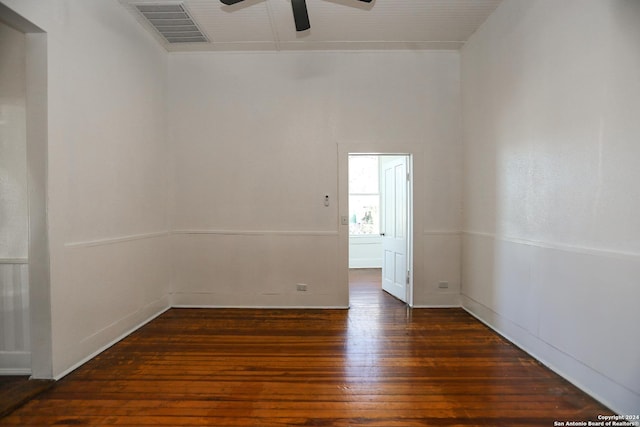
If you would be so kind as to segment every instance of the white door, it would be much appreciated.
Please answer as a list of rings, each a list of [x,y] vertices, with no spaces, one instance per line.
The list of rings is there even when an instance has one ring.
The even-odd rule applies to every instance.
[[[381,166],[382,170],[381,187],[382,191],[381,198],[381,231],[383,255],[382,278],[382,289],[404,302],[407,302],[408,268],[408,211],[407,207],[408,181],[407,156],[382,156]]]

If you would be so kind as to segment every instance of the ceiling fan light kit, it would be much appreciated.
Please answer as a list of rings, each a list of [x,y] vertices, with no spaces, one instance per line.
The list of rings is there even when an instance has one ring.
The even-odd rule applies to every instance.
[[[292,7],[294,20],[296,28],[296,31],[301,32],[310,29],[310,23],[306,4],[306,0],[291,0]],[[245,0],[220,0],[223,4],[228,5],[233,5],[241,2]],[[358,1],[367,3],[371,3],[372,0],[356,0]]]

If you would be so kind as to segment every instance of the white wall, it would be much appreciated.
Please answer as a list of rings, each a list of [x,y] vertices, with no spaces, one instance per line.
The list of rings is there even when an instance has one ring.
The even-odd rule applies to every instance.
[[[382,268],[382,243],[379,235],[363,235],[361,236],[349,236],[349,268]]]
[[[457,52],[195,55],[176,55],[171,58],[170,97],[165,98],[167,56],[124,9],[114,2],[57,0],[49,2],[7,0],[6,5],[46,31],[46,72],[48,168],[47,214],[51,278],[51,319],[43,314],[37,326],[39,335],[51,337],[52,347],[48,366],[43,358],[37,377],[59,376],[168,306],[169,279],[173,280],[175,304],[297,306],[347,306],[347,286],[338,279],[337,160],[339,143],[383,141],[386,147],[417,146],[425,156],[420,168],[425,176],[432,173],[438,178],[424,185],[419,197],[423,206],[430,200],[439,206],[417,226],[418,234],[453,230],[452,239],[458,241],[460,172],[456,158],[459,152],[459,56]],[[173,169],[173,237],[169,248],[167,204],[168,170]],[[437,263],[422,258],[417,262],[437,276],[448,275]],[[171,150],[165,144],[165,108],[169,106]],[[432,286],[419,275],[416,288],[423,299]],[[295,293],[295,283],[308,283],[308,293]],[[323,207],[323,194],[331,194],[331,207]],[[459,262],[459,251],[454,244],[450,258]],[[175,258],[171,279],[170,249]]]
[[[167,199],[167,168],[168,162],[164,123],[165,119],[166,54],[125,9],[116,2],[95,0],[79,2],[67,0],[45,2],[26,0],[4,2],[11,8],[47,32],[48,118],[48,213],[51,265],[51,326],[53,368],[49,376],[59,376],[84,359],[168,306],[169,269]]]
[[[463,304],[466,308],[557,371],[620,413],[637,413],[640,406],[640,340],[636,329],[640,283],[640,211],[640,143],[640,25],[640,1],[567,0],[563,2],[516,0],[504,2],[462,49],[464,176]]]
[[[450,258],[455,269],[422,257],[417,262],[422,272],[416,281],[417,303],[457,302],[459,277],[460,163],[459,53],[455,52],[318,52],[296,53],[171,54],[169,61],[169,97],[170,137],[175,161],[173,184],[173,252],[177,257],[173,281],[174,303],[185,305],[297,306],[346,306],[348,302],[347,284],[338,274],[341,265],[338,235],[338,145],[379,142],[389,149],[410,144],[424,152],[419,168],[425,182],[417,196],[424,220],[415,226],[420,253],[446,239],[443,255]],[[442,296],[437,289],[437,280],[447,280],[455,286],[451,295]],[[308,283],[307,293],[295,292],[295,283]],[[330,194],[331,206],[323,206],[323,195]],[[450,232],[443,236],[432,233]]]

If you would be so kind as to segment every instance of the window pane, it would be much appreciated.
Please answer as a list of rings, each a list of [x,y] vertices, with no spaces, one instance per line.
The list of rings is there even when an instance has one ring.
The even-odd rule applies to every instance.
[[[349,193],[357,193],[374,194],[378,193],[379,180],[378,167],[378,156],[349,156]]]
[[[349,216],[350,220],[349,227],[349,231],[351,235],[377,235],[379,232],[379,204],[380,202],[379,195],[359,195],[355,196],[349,195]]]

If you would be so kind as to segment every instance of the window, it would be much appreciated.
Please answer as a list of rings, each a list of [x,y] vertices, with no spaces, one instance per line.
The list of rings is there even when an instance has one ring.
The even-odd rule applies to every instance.
[[[378,235],[380,230],[379,221],[379,208],[380,204],[379,181],[379,165],[378,156],[349,156],[349,231],[350,235]]]

